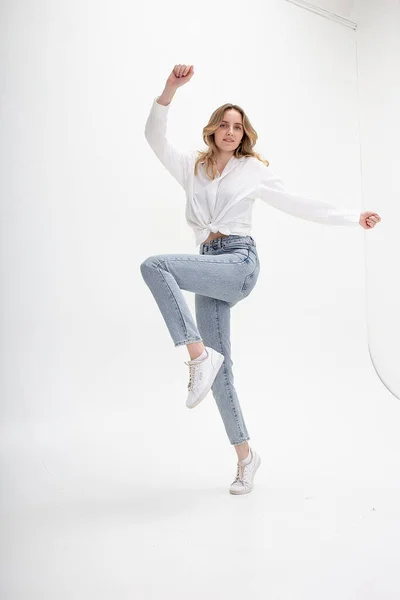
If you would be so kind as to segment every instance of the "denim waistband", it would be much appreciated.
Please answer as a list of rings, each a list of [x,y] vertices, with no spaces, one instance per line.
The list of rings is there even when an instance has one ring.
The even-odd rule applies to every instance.
[[[250,235],[244,236],[231,234],[233,235],[222,236],[201,244],[199,249],[201,254],[205,253],[212,249],[213,250],[217,250],[221,248],[229,248],[230,246],[234,247],[236,243],[237,244],[242,244],[245,246],[252,246],[256,247],[256,242]]]

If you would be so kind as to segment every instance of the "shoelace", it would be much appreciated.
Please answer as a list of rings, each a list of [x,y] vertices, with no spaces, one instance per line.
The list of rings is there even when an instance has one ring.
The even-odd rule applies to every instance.
[[[238,462],[237,466],[237,470],[235,479],[232,484],[232,485],[239,482],[240,483],[244,485],[248,484],[250,482],[246,481],[245,475],[246,467],[248,467],[250,463],[246,465],[240,465]]]
[[[191,364],[188,362],[184,361],[187,366],[188,364],[189,368],[189,378],[188,389],[189,391],[193,391],[195,379],[196,372],[196,367],[198,367],[200,363],[196,364]]]
[[[239,465],[238,463],[237,467],[237,471],[235,479],[233,482],[233,484],[238,482],[243,483],[244,465]]]

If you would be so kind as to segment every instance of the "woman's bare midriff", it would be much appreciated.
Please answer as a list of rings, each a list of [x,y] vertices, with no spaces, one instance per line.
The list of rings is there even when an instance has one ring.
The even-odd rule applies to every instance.
[[[215,232],[217,233],[211,232],[208,238],[203,242],[201,243],[206,243],[210,241],[211,240],[215,239],[219,237],[228,237],[228,235],[224,234],[223,234],[220,232]]]

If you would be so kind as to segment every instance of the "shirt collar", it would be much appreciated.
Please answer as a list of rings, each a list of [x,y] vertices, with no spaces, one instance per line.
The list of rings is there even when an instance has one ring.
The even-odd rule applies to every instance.
[[[232,159],[232,162],[240,162],[242,161],[247,157],[243,156],[237,158],[234,154],[228,162],[230,162]],[[203,164],[207,161],[204,160],[199,162],[201,163],[199,164]]]

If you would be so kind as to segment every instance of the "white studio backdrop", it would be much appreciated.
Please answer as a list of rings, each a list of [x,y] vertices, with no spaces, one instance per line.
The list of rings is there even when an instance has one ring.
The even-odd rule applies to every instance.
[[[400,241],[398,233],[398,225],[400,218],[400,184],[398,175],[400,171],[400,151],[398,142],[400,133],[400,71],[397,66],[400,53],[400,3],[396,0],[360,2],[356,3],[354,16],[359,24],[357,34],[358,79],[360,114],[360,136],[362,155],[362,193],[365,205],[376,206],[382,211],[382,228],[374,230],[375,235],[366,235],[365,249],[368,346],[372,363],[378,376],[395,397],[400,398],[400,320],[399,316],[400,296],[400,282],[398,265],[400,253]]]
[[[185,193],[159,162],[144,139],[144,127],[153,99],[160,94],[175,63],[194,64],[195,74],[190,83],[178,90],[170,108],[168,137],[178,148],[204,148],[201,132],[214,108],[229,100],[243,106],[260,137],[256,148],[291,189],[351,209],[380,211],[380,199],[371,195],[362,203],[356,32],[282,0],[270,0],[244,9],[239,1],[226,5],[205,1],[194,15],[183,2],[135,5],[128,2],[30,2],[3,3],[0,36],[3,83],[1,103],[1,238],[2,340],[1,385],[2,477],[7,490],[1,501],[3,514],[49,514],[54,509],[85,515],[95,503],[99,512],[120,495],[138,511],[137,522],[150,524],[158,503],[142,492],[173,481],[184,488],[207,476],[208,486],[220,486],[228,464],[236,463],[212,395],[192,412],[185,408],[188,378],[186,348],[175,348],[154,300],[141,277],[139,265],[149,255],[169,253],[199,253],[184,216]],[[364,237],[383,234],[351,227],[324,226],[299,219],[273,209],[260,200],[254,206],[252,235],[257,243],[262,270],[252,295],[232,309],[232,353],[236,386],[252,442],[268,462],[268,484],[329,494],[337,473],[350,488],[356,471],[358,484],[378,486],[386,480],[376,449],[392,471],[398,470],[397,433],[398,403],[377,378],[368,353]],[[36,576],[34,567],[22,582],[17,580],[18,565],[7,558],[8,589],[27,592]],[[147,537],[136,531],[141,546],[139,560],[150,560]],[[285,547],[285,560],[304,567]],[[101,578],[86,589],[101,593]],[[211,455],[217,468],[210,474],[207,464]],[[135,571],[137,587],[146,574]],[[193,311],[195,297],[185,292]],[[263,590],[273,592],[273,577]],[[148,468],[140,471],[143,454]]]
[[[175,349],[138,266],[150,254],[198,251],[184,217],[184,193],[151,152],[144,137],[144,124],[154,96],[160,94],[171,68],[178,62],[194,63],[196,73],[189,84],[178,90],[170,110],[169,137],[177,147],[202,148],[201,130],[214,108],[229,99],[244,107],[260,136],[257,148],[292,190],[361,210],[356,74],[353,31],[279,1],[254,9],[248,53],[235,52],[229,43],[216,57],[214,46],[192,42],[208,21],[179,18],[174,25],[180,36],[166,35],[164,28],[172,7],[160,6],[158,21],[132,36],[132,22],[147,24],[151,9],[143,7],[139,14],[122,2],[110,9],[106,3],[13,5],[6,13],[6,94],[3,102],[4,136],[9,142],[3,161],[3,299],[4,333],[2,423],[17,435],[23,425],[34,435],[36,458],[53,461],[52,443],[74,439],[75,430],[126,431],[127,441],[138,440],[147,447],[164,444],[201,443],[205,435],[226,447],[225,433],[212,400],[193,412],[183,410],[187,375],[185,348]],[[327,392],[327,368],[346,390],[366,355],[364,298],[363,229],[319,225],[286,215],[258,201],[254,208],[254,234],[263,267],[254,293],[232,311],[232,347],[237,384],[251,436],[267,441],[286,424],[287,410],[293,414],[293,428],[314,427],[309,405],[288,400],[316,389],[323,395]],[[228,19],[209,33],[222,36],[236,25]],[[194,297],[187,293],[187,300],[194,309]],[[359,353],[351,347],[359,339]]]

